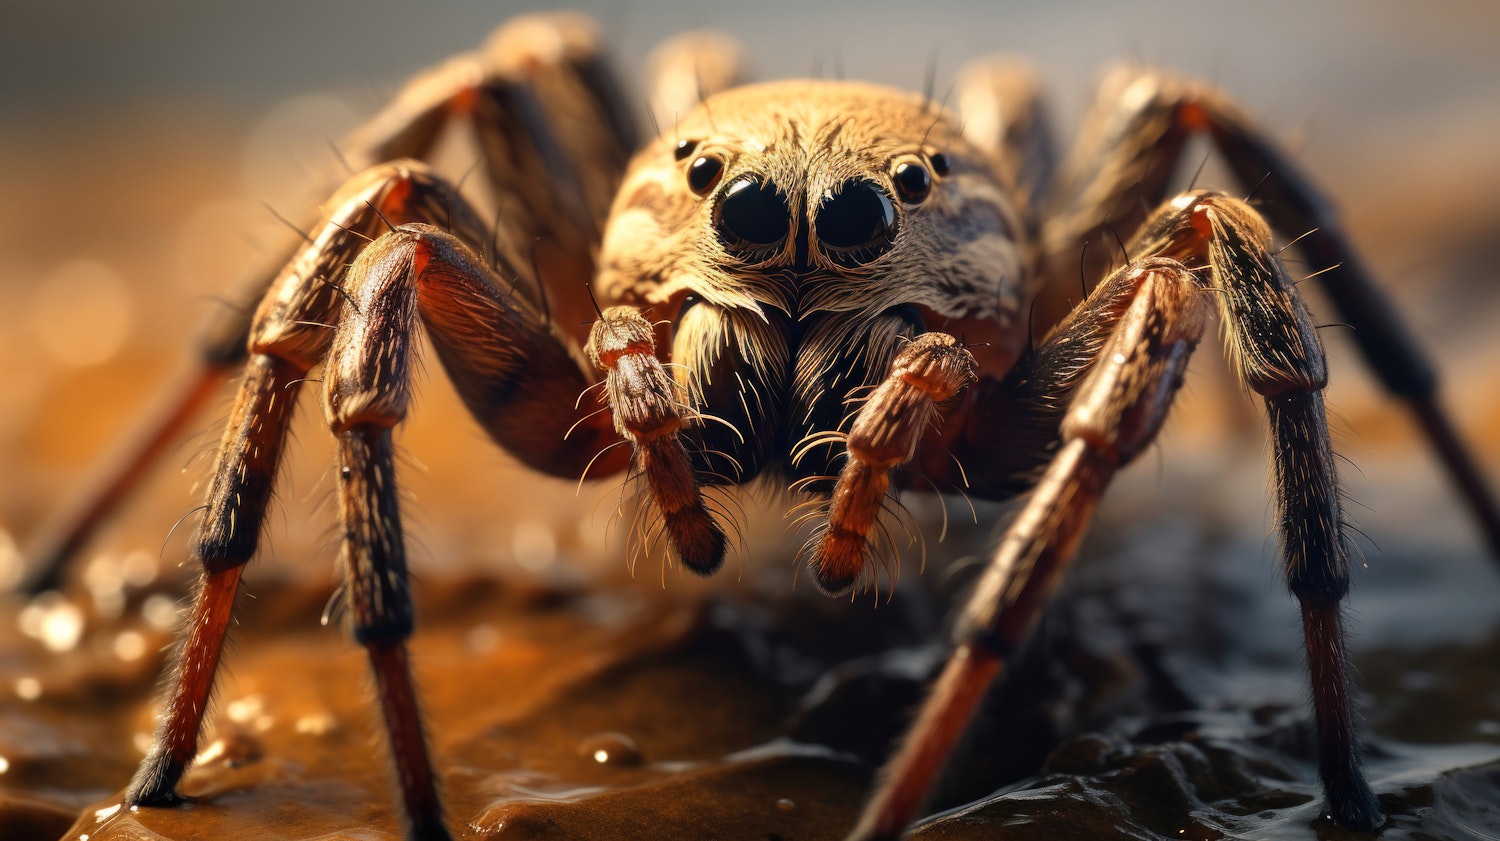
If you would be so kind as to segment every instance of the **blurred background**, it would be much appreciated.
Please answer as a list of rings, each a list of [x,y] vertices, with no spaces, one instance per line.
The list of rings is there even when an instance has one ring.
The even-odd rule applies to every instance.
[[[522,3],[272,2],[254,4],[112,3],[7,4],[0,44],[0,172],[7,200],[0,208],[0,475],[0,530],[24,542],[43,512],[55,509],[176,367],[199,319],[218,305],[282,225],[267,208],[300,220],[336,167],[329,148],[417,69],[474,46],[503,18],[539,5]],[[1344,210],[1355,239],[1447,373],[1451,401],[1490,465],[1500,451],[1485,423],[1496,416],[1492,247],[1500,238],[1500,158],[1492,150],[1500,125],[1500,68],[1490,44],[1500,12],[1483,1],[1416,7],[1400,2],[1268,3],[933,2],[818,5],[774,1],[754,4],[596,2],[576,4],[601,20],[627,79],[637,79],[646,52],[661,39],[684,28],[719,27],[744,41],[753,70],[764,78],[838,72],[918,90],[934,55],[940,92],[965,59],[991,50],[1012,51],[1036,63],[1047,83],[1062,137],[1068,137],[1101,67],[1121,59],[1156,63],[1218,82],[1287,145]],[[505,517],[467,505],[471,520],[431,490],[432,478],[502,507],[507,462],[448,407],[422,411],[406,433],[409,450],[427,470],[408,471],[430,556],[479,535],[513,545],[512,524],[538,521],[565,529],[598,502],[569,507],[573,489],[503,503]],[[1394,458],[1404,482],[1434,483],[1424,457],[1410,451],[1404,418],[1378,399],[1338,328],[1323,331],[1331,346],[1340,448],[1367,474],[1349,471],[1355,499],[1371,501],[1388,488],[1381,466]],[[113,544],[157,548],[169,523],[197,501],[190,480],[208,469],[192,455],[218,439],[209,416],[199,437],[184,443],[121,525],[131,536]],[[285,500],[323,499],[318,486],[328,447],[319,431],[302,434],[303,456]],[[1217,441],[1222,421],[1178,421],[1168,441]],[[1452,501],[1434,491],[1412,527],[1440,519]],[[444,383],[423,389],[437,406],[452,404]],[[1204,401],[1217,416],[1224,389],[1212,387]],[[290,517],[290,536],[322,532]],[[1167,459],[1168,470],[1193,472],[1192,459]],[[1439,528],[1431,536],[1461,542],[1464,530]],[[1230,427],[1243,432],[1255,423],[1231,412]],[[1409,506],[1370,505],[1385,519]]]
[[[36,5],[0,0],[0,404],[0,584],[18,576],[19,552],[47,513],[58,510],[183,361],[196,327],[281,232],[274,211],[300,220],[336,164],[329,148],[418,69],[475,46],[501,21],[538,3],[261,2],[254,4],[66,2]],[[812,4],[765,0],[755,4],[576,2],[602,22],[627,79],[635,81],[651,45],[684,28],[717,27],[743,40],[754,73],[769,78],[836,72],[919,90],[933,54],[941,93],[965,59],[999,49],[1029,58],[1047,83],[1061,137],[1068,138],[1101,67],[1125,59],[1170,67],[1220,84],[1287,146],[1344,211],[1351,235],[1445,373],[1447,402],[1493,478],[1500,473],[1500,284],[1494,283],[1500,250],[1500,60],[1492,52],[1500,5],[1479,1],[1419,5],[1402,2],[960,2]],[[1434,667],[1439,650],[1456,663],[1496,642],[1500,579],[1404,415],[1381,397],[1339,327],[1322,331],[1330,351],[1335,432],[1365,561],[1353,604],[1367,685],[1388,712],[1373,719],[1388,741],[1376,776],[1424,778],[1493,756],[1500,741],[1500,691],[1488,667]],[[1202,354],[1159,449],[1123,475],[1096,528],[1095,552],[1198,558],[1209,534],[1232,590],[1266,595],[1226,613],[1250,660],[1279,666],[1226,673],[1219,691],[1300,697],[1295,619],[1274,572],[1259,422],[1210,352]],[[537,571],[564,557],[621,572],[620,529],[605,533],[617,486],[584,489],[527,474],[487,443],[438,376],[421,385],[422,403],[402,434],[410,526],[420,573],[439,565]],[[83,565],[175,568],[185,555],[183,533],[162,548],[171,524],[196,504],[228,392],[84,555]],[[330,450],[318,408],[305,409],[262,566],[303,567],[320,582],[332,576]],[[790,589],[790,554],[772,551],[744,563]],[[1395,742],[1458,745],[1451,751],[1391,747]]]

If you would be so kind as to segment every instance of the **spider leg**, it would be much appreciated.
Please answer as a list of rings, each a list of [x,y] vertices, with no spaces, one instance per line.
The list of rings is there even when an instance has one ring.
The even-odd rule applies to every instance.
[[[676,124],[680,118],[690,113],[704,98],[746,82],[742,45],[724,33],[713,31],[697,31],[677,35],[656,46],[647,59],[647,106],[658,133],[679,140],[685,139],[676,136]]]
[[[1026,637],[1071,560],[1098,501],[1115,472],[1151,443],[1180,385],[1188,358],[1203,333],[1208,306],[1191,272],[1175,261],[1151,258],[1123,270],[1105,286],[1120,314],[1099,359],[1074,393],[1061,428],[1061,443],[1025,506],[1006,533],[959,618],[955,631],[956,648],[896,754],[849,840],[895,839],[918,814],[929,789],[988,687]]]
[[[1058,165],[1053,130],[1038,83],[1028,64],[1008,56],[992,56],[964,65],[957,78],[954,99],[960,113],[965,138],[990,154],[993,164],[1005,180],[1016,187],[1016,199],[1031,236],[1038,232],[1042,211],[1047,205]]]
[[[1084,276],[1101,278],[1118,255],[1120,237],[1129,237],[1164,198],[1188,137],[1203,133],[1217,146],[1231,170],[1277,230],[1296,240],[1292,246],[1317,272],[1317,279],[1355,339],[1364,358],[1388,392],[1408,406],[1487,541],[1494,557],[1500,561],[1500,504],[1440,402],[1438,374],[1352,246],[1335,209],[1317,186],[1221,92],[1205,84],[1128,66],[1108,75],[1056,194],[1055,214],[1049,219],[1042,245],[1053,291],[1077,288],[1064,280],[1078,271],[1080,244],[1086,243]],[[1126,248],[1129,255],[1151,253],[1133,245]],[[1041,308],[1053,314],[1059,306],[1055,299]]]
[[[245,373],[220,446],[203,520],[190,552],[203,569],[183,636],[178,643],[166,706],[152,745],[125,794],[126,804],[166,805],[177,801],[176,784],[194,757],[243,566],[254,556],[294,405],[307,373],[327,351],[329,331],[313,325],[329,323],[338,312],[338,288],[319,279],[334,276],[382,228],[381,213],[401,214],[401,196],[393,196],[378,178],[359,178],[338,195],[340,210],[284,269],[257,310]]]
[[[606,420],[578,420],[591,410],[576,403],[588,380],[566,343],[530,304],[503,291],[514,266],[495,269],[462,243],[485,228],[454,190],[416,162],[397,162],[363,173],[342,192],[340,210],[318,238],[283,272],[258,309],[250,340],[251,361],[219,456],[205,523],[194,548],[204,573],[179,650],[167,707],[153,745],[125,796],[131,805],[165,805],[176,801],[175,787],[195,752],[241,571],[254,553],[297,389],[311,368],[323,361],[327,420],[339,443],[343,579],[348,592],[353,637],[365,648],[374,672],[411,838],[445,838],[434,772],[423,739],[405,646],[413,622],[392,454],[391,429],[407,416],[420,320],[465,403],[491,436],[535,467],[574,476],[588,459],[614,439]],[[323,279],[358,255],[338,286]],[[604,458],[594,469],[618,472],[624,460]],[[453,224],[453,232],[409,220],[432,220]],[[577,422],[573,441],[564,445],[560,431]]]
[[[1151,440],[1181,376],[1177,364],[1131,362],[1139,356],[1150,361],[1178,335],[1185,354],[1201,331],[1197,303],[1173,304],[1184,279],[1211,286],[1227,330],[1230,360],[1240,380],[1264,397],[1273,443],[1277,507],[1285,575],[1301,609],[1318,736],[1320,771],[1331,815],[1344,827],[1367,830],[1381,824],[1381,810],[1363,775],[1346,671],[1346,644],[1339,607],[1350,586],[1338,485],[1322,396],[1327,374],[1322,349],[1304,303],[1273,250],[1270,228],[1248,205],[1218,193],[1202,191],[1174,198],[1147,221],[1131,249],[1151,256],[1113,274],[1002,382],[982,381],[950,424],[956,454],[967,459],[977,495],[1002,496],[1023,481],[1012,458],[999,454],[1000,470],[984,464],[996,436],[1054,430],[1060,442],[959,623],[955,655],[862,820],[855,838],[894,837],[919,808],[927,790],[985,687],[1026,632],[1066,562],[1108,477]],[[982,438],[985,418],[1001,422]]]
[[[407,83],[388,105],[339,144],[339,154],[352,173],[400,158],[428,158],[445,129],[456,121],[470,125],[484,154],[486,172],[506,223],[503,230],[471,241],[488,242],[512,265],[537,264],[551,285],[556,324],[578,324],[593,315],[582,285],[592,276],[592,248],[625,164],[638,140],[627,102],[602,52],[602,37],[587,19],[567,12],[520,16],[501,27],[482,51],[454,58],[422,73]],[[253,313],[283,266],[294,260],[323,218],[294,230],[268,252],[268,259],[248,273],[233,299],[242,305],[213,312],[197,340],[193,358],[178,371],[153,408],[97,472],[84,481],[77,499],[40,527],[31,548],[32,570],[19,589],[32,594],[60,586],[67,564],[164,455],[220,386],[244,366]],[[538,302],[540,291],[528,287],[521,292]],[[446,210],[432,220],[445,221]]]

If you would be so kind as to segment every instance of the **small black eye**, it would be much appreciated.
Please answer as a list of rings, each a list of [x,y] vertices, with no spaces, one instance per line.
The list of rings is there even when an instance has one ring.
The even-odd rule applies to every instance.
[[[690,164],[688,172],[688,183],[693,192],[700,196],[706,196],[719,182],[723,173],[724,161],[716,156],[706,155],[697,158]]]
[[[681,307],[673,323],[675,327],[679,326],[682,320],[689,310],[698,304],[702,302],[702,298],[696,293],[689,293],[684,299]]]
[[[938,152],[930,155],[929,159],[934,173],[940,177],[948,175],[950,164],[948,157],[942,153]]]
[[[931,176],[926,167],[918,163],[908,161],[898,164],[895,169],[893,178],[897,193],[903,201],[909,204],[918,204],[925,200],[930,193],[932,182]]]
[[[700,141],[692,140],[679,140],[674,150],[674,156],[677,161],[684,160],[694,153]]]

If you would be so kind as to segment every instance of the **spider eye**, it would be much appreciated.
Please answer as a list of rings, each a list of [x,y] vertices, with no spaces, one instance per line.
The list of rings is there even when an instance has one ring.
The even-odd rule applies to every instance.
[[[674,151],[674,158],[678,161],[684,160],[694,153],[700,141],[692,140],[679,140],[676,145]]]
[[[674,327],[680,326],[682,320],[691,309],[702,302],[702,298],[696,293],[689,293],[684,299],[681,307],[673,323]]]
[[[919,163],[908,161],[897,165],[894,171],[893,179],[896,190],[901,199],[908,204],[918,204],[924,201],[930,193],[933,179],[927,168]]]
[[[700,196],[706,196],[719,182],[722,176],[724,164],[722,159],[713,155],[705,155],[697,158],[689,165],[687,178],[691,191]]]
[[[948,157],[944,154],[940,152],[936,152],[930,155],[928,159],[932,167],[934,173],[940,177],[948,175],[950,164]]]
[[[746,175],[737,179],[726,189],[717,209],[717,223],[723,240],[729,248],[774,245],[784,241],[790,229],[790,211],[785,199],[772,184],[760,180],[754,176]]]
[[[894,242],[896,231],[896,211],[886,193],[870,180],[860,179],[840,185],[837,192],[828,192],[817,212],[816,223],[817,240],[831,259],[843,265],[857,265],[869,262],[887,251]]]

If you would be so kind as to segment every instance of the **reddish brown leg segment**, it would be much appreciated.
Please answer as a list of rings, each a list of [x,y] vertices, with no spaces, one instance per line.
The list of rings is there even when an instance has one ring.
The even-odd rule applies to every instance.
[[[1076,394],[1061,427],[1064,442],[987,567],[955,626],[956,652],[883,775],[881,783],[848,841],[897,838],[917,816],[951,749],[992,680],[1000,674],[1004,662],[1025,639],[1073,557],[1097,503],[1113,474],[1153,439],[1180,384],[1187,359],[1202,334],[1207,310],[1192,274],[1172,260],[1150,260],[1133,269],[1123,290],[1132,300],[1117,329]]]
[[[287,424],[305,368],[267,356],[257,356],[251,359],[224,441],[209,495],[207,511],[192,552],[204,570],[179,646],[165,710],[148,753],[126,791],[125,802],[131,805],[167,805],[176,801],[175,786],[197,752],[197,746],[243,567],[254,554],[284,443]]]
[[[706,507],[687,452],[679,434],[692,415],[678,397],[679,390],[656,357],[652,327],[635,309],[616,307],[602,313],[591,332],[586,352],[596,367],[607,374],[607,393],[617,433],[635,446],[636,467],[644,477],[653,502],[662,515],[670,543],[683,564],[699,575],[710,575],[722,565],[726,549],[725,535]]]
[[[400,641],[366,644],[366,650],[374,676],[383,721],[390,739],[395,772],[408,826],[408,837],[414,839],[447,839],[451,837],[443,823],[436,773],[426,749],[406,645]]]
[[[166,708],[150,749],[124,794],[124,803],[128,805],[166,806],[180,802],[175,787],[195,757],[203,719],[212,695],[215,678],[244,566],[236,566],[216,572],[205,573],[199,583],[191,611],[185,620],[190,632],[179,643],[173,675],[172,689],[166,701]]]
[[[848,839],[896,839],[920,812],[926,800],[930,783],[938,778],[955,745],[963,734],[990,686],[1004,669],[1004,660],[992,650],[966,643],[955,649],[933,687],[928,702],[923,705],[897,755],[889,761],[877,792],[866,806]]]

